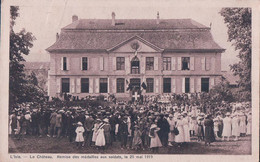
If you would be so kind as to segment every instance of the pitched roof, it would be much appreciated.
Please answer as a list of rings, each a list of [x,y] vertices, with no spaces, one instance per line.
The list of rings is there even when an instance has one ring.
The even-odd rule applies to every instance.
[[[111,25],[111,19],[81,19],[79,20],[74,22],[63,28],[61,29],[72,30],[70,29],[87,30],[85,29],[92,30],[116,30],[120,29],[127,30],[141,30],[146,29],[144,30],[173,29],[190,29],[207,28],[209,28],[191,19],[160,19],[160,23],[156,25],[156,19],[116,19],[115,21],[116,25],[114,26]]]
[[[121,43],[128,40],[133,37],[136,36],[150,43],[159,48],[166,50],[184,51],[187,50],[211,50],[218,51],[222,52],[223,50],[213,39],[209,28],[190,19],[174,19],[160,20],[160,25],[156,24],[156,20],[152,20],[148,19],[144,20],[128,20],[130,19],[123,20],[121,19],[116,21],[117,25],[113,26],[111,24],[111,20],[103,20],[105,19],[97,20],[88,20],[85,19],[76,21],[62,29],[59,39],[51,46],[46,50],[50,52],[69,51],[79,52],[82,51],[94,51],[98,50],[107,51],[112,48]]]

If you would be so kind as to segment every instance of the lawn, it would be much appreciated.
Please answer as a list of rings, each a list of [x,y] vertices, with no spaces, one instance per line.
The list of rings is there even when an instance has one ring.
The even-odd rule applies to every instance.
[[[67,153],[90,154],[100,154],[98,153],[107,154],[152,154],[151,150],[147,149],[148,150],[140,150],[138,151],[129,149],[121,150],[120,147],[120,142],[114,142],[112,147],[110,147],[104,151],[99,150],[94,147],[88,148],[84,147],[80,149],[77,149],[76,145],[73,141],[71,144],[67,138],[59,138],[43,137],[41,138],[32,136],[28,136],[20,140],[9,137],[9,153]],[[242,137],[237,141],[218,141],[214,142],[211,146],[205,146],[203,142],[197,142],[196,139],[192,139],[192,141],[184,146],[180,148],[176,146],[164,148],[159,148],[159,154],[212,154],[235,155],[246,155],[251,154],[251,136]]]

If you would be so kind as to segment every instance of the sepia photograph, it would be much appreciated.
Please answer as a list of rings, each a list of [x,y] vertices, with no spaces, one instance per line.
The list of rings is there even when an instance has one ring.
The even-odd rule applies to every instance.
[[[157,155],[252,155],[252,86],[252,7],[194,7],[158,5],[139,5],[135,3],[127,4],[121,3],[117,5],[110,4],[102,6],[95,2],[78,4],[68,0],[52,1],[48,0],[35,5],[22,4],[9,6],[10,17],[9,42],[9,79],[8,120],[8,154],[33,153],[60,154],[64,156],[71,154],[89,155],[98,154],[104,154],[118,155],[122,154],[141,155],[145,154],[147,158]]]

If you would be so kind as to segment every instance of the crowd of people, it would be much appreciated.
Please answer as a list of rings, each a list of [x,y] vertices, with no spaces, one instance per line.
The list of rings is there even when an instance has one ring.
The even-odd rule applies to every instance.
[[[78,148],[91,147],[95,147],[102,150],[112,147],[115,142],[120,142],[121,149],[150,150],[157,154],[160,147],[182,147],[190,142],[199,142],[204,141],[205,145],[209,145],[216,140],[239,140],[239,137],[251,135],[252,116],[250,103],[225,103],[205,105],[197,96],[196,98],[199,102],[195,101],[194,97],[187,95],[178,96],[172,95],[173,96],[153,97],[145,97],[143,102],[139,105],[138,102],[121,104],[111,104],[111,106],[63,107],[58,108],[54,106],[50,107],[43,106],[35,107],[18,107],[12,110],[10,114],[10,136],[21,140],[29,135],[42,137],[46,136],[52,138],[67,138],[71,142],[75,141]],[[170,101],[165,103],[157,102],[161,99]],[[210,110],[209,106],[215,108]]]

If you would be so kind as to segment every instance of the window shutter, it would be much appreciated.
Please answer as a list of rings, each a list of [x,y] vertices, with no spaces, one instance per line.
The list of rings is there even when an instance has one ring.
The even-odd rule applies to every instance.
[[[113,57],[112,66],[113,64],[113,70],[116,70],[116,57]]]
[[[207,57],[206,60],[206,69],[207,71],[210,70],[210,60],[211,62],[210,58]]]
[[[71,90],[70,91],[71,93],[75,93],[75,83],[74,78],[69,79],[71,80],[71,84],[70,88]]]
[[[185,93],[185,78],[183,78],[182,81],[182,93]]]
[[[58,78],[56,80],[57,89],[57,93],[60,93],[61,91],[61,80],[62,79]]]
[[[99,59],[100,63],[100,70],[103,71],[104,69],[104,57],[100,57]]]
[[[171,59],[171,67],[172,65],[171,69],[173,70],[176,70],[176,59],[177,58],[173,57]]]
[[[210,77],[211,87],[213,87],[215,86],[215,78],[213,76],[211,79]]]
[[[89,93],[93,93],[93,78],[89,78]]]
[[[194,93],[195,89],[194,84],[194,78],[190,78],[190,81],[191,91],[189,92]]]
[[[197,92],[201,92],[201,78],[198,78],[197,81]]]
[[[67,70],[70,70],[70,58],[67,57]]]
[[[190,57],[190,70],[194,70],[195,69],[194,58],[195,57]]]
[[[81,78],[77,78],[76,85],[76,93],[81,93]]]
[[[211,60],[211,70],[214,71],[215,71],[215,57],[212,57]]]
[[[116,93],[116,78],[113,78],[112,84],[113,88],[112,86],[113,92],[114,93]]]
[[[205,71],[205,59],[206,61],[205,57],[202,57],[201,59],[201,63],[202,69],[201,70]]]
[[[125,57],[125,68],[126,74],[130,74],[130,58],[129,57]]]
[[[178,61],[177,59],[178,65],[178,70],[181,70],[181,57],[178,57]]]
[[[60,69],[63,70],[63,57],[61,57],[61,62],[60,67],[61,65]]]
[[[90,62],[90,57],[88,57],[87,60],[87,70],[90,70],[90,66],[91,68],[90,64],[91,60]]]
[[[99,85],[100,81],[99,83],[99,78],[96,78],[95,81],[95,92],[98,93],[99,93]]]
[[[83,66],[82,64],[83,60],[82,62],[83,58],[82,56],[80,59],[80,69],[83,70]]]
[[[173,78],[171,79],[172,81],[172,87],[171,85],[172,89],[172,92],[175,93],[176,93],[176,85],[175,80],[177,79]]]
[[[154,57],[154,70],[158,70],[158,64],[159,62],[158,57]]]
[[[155,78],[155,93],[159,93],[159,79],[157,78]]]
[[[107,92],[110,93],[110,78],[107,78]]]

